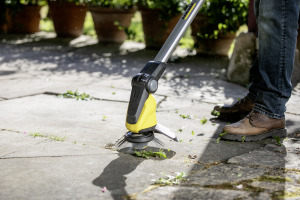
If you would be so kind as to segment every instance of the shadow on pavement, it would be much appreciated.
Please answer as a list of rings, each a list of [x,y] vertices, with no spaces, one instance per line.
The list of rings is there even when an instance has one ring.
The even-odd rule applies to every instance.
[[[93,180],[93,184],[102,188],[106,186],[107,190],[111,192],[111,196],[116,200],[119,199],[123,199],[124,196],[128,196],[128,194],[125,188],[126,186],[126,175],[129,174],[134,171],[137,167],[139,165],[143,162],[143,159],[139,159],[135,158],[132,156],[127,154],[119,153],[118,155],[119,157],[108,164],[103,171],[100,176]]]
[[[126,176],[134,171],[146,158],[142,158],[136,157],[131,154],[129,154],[127,148],[125,148],[120,150],[119,157],[108,164],[104,169],[100,176],[93,180],[93,184],[102,188],[105,186],[110,193],[113,199],[117,200],[120,199],[130,199],[129,195],[126,190]],[[154,148],[146,148],[147,151],[151,150],[153,152],[157,152],[161,150],[166,154],[168,159],[172,158],[176,153],[172,151],[164,149]],[[150,157],[149,159],[159,160],[161,159]]]

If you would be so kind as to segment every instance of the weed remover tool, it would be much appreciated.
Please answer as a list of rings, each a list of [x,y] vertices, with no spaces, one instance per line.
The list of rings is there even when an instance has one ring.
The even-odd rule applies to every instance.
[[[127,143],[131,145],[135,149],[142,149],[146,147],[149,142],[153,141],[162,146],[164,145],[161,141],[154,137],[154,133],[160,133],[178,142],[176,135],[166,127],[157,123],[156,112],[156,102],[154,97],[152,94],[156,92],[158,88],[158,81],[162,75],[166,68],[166,63],[173,52],[185,32],[195,17],[202,6],[205,0],[193,0],[189,5],[181,18],[153,61],[149,61],[143,69],[136,75],[132,78],[132,88],[129,105],[127,110],[126,127],[129,130],[122,139],[117,142],[116,146],[120,149]]]

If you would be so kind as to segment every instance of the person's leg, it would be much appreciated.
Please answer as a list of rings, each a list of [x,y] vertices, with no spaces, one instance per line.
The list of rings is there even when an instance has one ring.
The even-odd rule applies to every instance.
[[[254,106],[254,102],[256,98],[257,94],[257,89],[255,88],[256,86],[252,84],[253,77],[254,77],[258,70],[258,63],[257,58],[253,63],[251,68],[250,71],[250,78],[249,76],[250,86],[249,91],[247,95],[243,98],[237,101],[230,105],[215,106],[211,114],[221,120],[223,120],[231,122],[236,122],[242,119],[249,114],[252,110]],[[257,30],[257,26],[255,25],[256,21],[252,19],[255,13],[255,7],[254,0],[251,0],[249,4],[249,10],[248,14],[249,14],[248,20],[249,18],[248,26],[249,32],[256,32]]]
[[[252,91],[256,96],[255,101],[255,105],[252,112],[248,116],[236,123],[224,127],[223,131],[228,133],[222,138],[232,140],[241,140],[247,136],[249,142],[272,136],[286,136],[284,115],[285,109],[285,105],[290,97],[292,89],[291,84],[291,78],[295,52],[299,12],[299,0],[283,0],[279,1],[261,0],[255,0],[256,14],[258,25],[259,49],[257,62],[252,69],[252,83],[249,89],[250,94]]]
[[[279,1],[261,0],[256,1],[258,9],[256,12],[258,23],[259,50],[258,55],[258,69],[253,78],[252,84],[258,91],[255,103],[255,110],[264,114],[272,118],[278,118],[276,119],[284,118],[285,105],[290,97],[292,89],[291,82],[291,78],[294,60],[298,25],[299,9],[299,0],[283,0]]]

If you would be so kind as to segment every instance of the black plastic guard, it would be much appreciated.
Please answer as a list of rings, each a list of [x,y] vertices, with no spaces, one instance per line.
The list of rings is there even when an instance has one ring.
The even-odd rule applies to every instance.
[[[162,75],[166,68],[166,63],[159,62],[155,61],[149,61],[139,74],[135,75],[132,80],[132,88],[129,105],[128,108],[126,121],[130,124],[136,124],[138,120],[144,105],[149,95],[148,91],[146,89],[147,82],[151,76],[152,77],[153,77],[158,81]]]

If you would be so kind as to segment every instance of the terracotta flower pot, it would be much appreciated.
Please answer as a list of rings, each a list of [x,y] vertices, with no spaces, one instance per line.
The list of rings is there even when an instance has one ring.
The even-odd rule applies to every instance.
[[[132,9],[121,9],[107,8],[95,7],[91,7],[90,9],[94,23],[95,29],[99,42],[104,42],[121,43],[125,41],[127,37],[126,33],[125,33],[124,29],[126,26],[126,28],[130,26],[131,20],[136,10]]]
[[[87,9],[87,7],[82,5],[76,5],[75,3],[67,2],[62,2],[64,3],[53,1],[48,1],[50,15],[53,21],[55,31],[58,37],[79,37],[83,32],[83,27],[86,15]]]
[[[11,9],[13,8],[8,8],[6,12],[6,22],[7,22],[2,28],[6,31],[10,33],[34,33],[39,31],[40,16],[40,12],[41,6],[23,6],[19,9],[17,10]]]
[[[164,43],[176,25],[179,20],[181,16],[182,15],[178,15],[173,17],[168,21],[165,21],[161,19],[160,20],[160,15],[161,11],[157,9],[141,9],[143,27],[145,43],[147,48],[153,48],[158,49],[156,48],[161,48]]]
[[[235,33],[233,33],[219,34],[218,39],[206,39],[197,37],[197,33],[199,32],[200,28],[213,29],[215,31],[216,27],[209,26],[207,23],[208,21],[206,17],[202,15],[197,15],[191,25],[192,31],[192,35],[194,39],[196,49],[197,53],[202,54],[214,55],[227,56],[232,43],[236,37]]]
[[[232,43],[234,40],[236,36],[236,35],[232,33],[229,33],[225,34],[220,34],[218,37],[218,39],[195,39],[196,45],[195,44],[197,53],[202,54],[214,55],[227,56]]]

